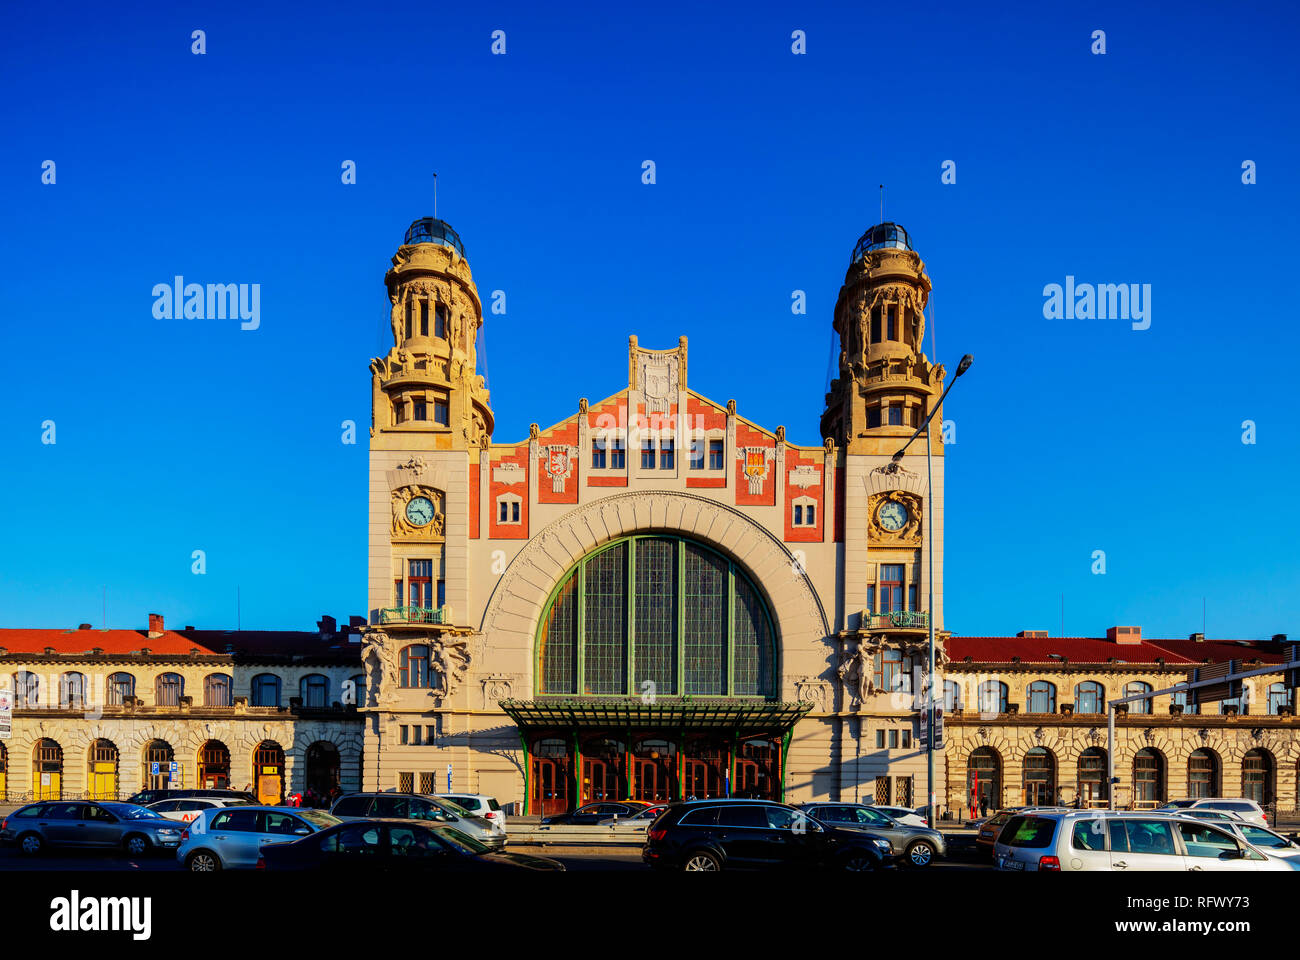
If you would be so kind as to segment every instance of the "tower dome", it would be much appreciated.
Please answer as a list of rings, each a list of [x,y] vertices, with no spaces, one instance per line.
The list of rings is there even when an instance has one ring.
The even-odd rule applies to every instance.
[[[855,263],[865,254],[875,250],[888,248],[906,250],[913,250],[908,232],[900,225],[893,222],[883,222],[868,229],[858,241],[854,249],[852,259]]]
[[[430,243],[439,244],[457,252],[461,258],[465,258],[464,246],[457,232],[445,221],[432,217],[425,217],[413,221],[407,229],[403,241],[403,245]]]

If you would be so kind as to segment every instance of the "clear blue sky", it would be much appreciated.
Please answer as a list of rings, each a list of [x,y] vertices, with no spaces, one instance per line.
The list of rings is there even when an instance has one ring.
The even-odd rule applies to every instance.
[[[1059,628],[1063,593],[1066,633],[1096,635],[1113,623],[1139,623],[1149,637],[1200,631],[1204,596],[1212,637],[1300,634],[1295,271],[1297,209],[1296,12],[1285,5],[979,4],[638,5],[624,9],[527,4],[371,6],[321,4],[234,14],[221,5],[11,6],[0,25],[0,208],[3,212],[0,378],[0,626],[100,625],[103,587],[109,626],[138,627],[156,610],[172,625],[234,627],[239,586],[244,628],[309,629],[321,613],[364,613],[369,358],[381,350],[388,309],[381,278],[408,222],[431,211],[431,171],[439,171],[439,213],[461,232],[480,291],[506,290],[508,315],[489,316],[486,331],[498,441],[513,440],[625,385],[627,334],[662,348],[690,336],[692,387],[803,443],[818,443],[834,301],[855,239],[878,218],[877,183],[887,183],[886,215],[910,229],[934,281],[939,360],[977,359],[947,405],[959,432],[947,460],[947,626],[961,634]],[[235,321],[153,319],[151,288],[179,273],[191,281],[261,283],[261,330],[243,333]],[[1065,280],[1152,284],[1152,327],[1136,332],[1123,320],[1044,320],[1042,289]],[[339,442],[343,419],[362,427],[355,447]],[[808,316],[791,316],[793,289],[807,290]],[[807,31],[807,55],[791,54],[792,30]],[[207,54],[191,54],[191,30],[206,30]],[[1106,55],[1090,54],[1092,30],[1106,30]],[[206,550],[207,575],[191,574],[192,550]],[[494,29],[506,31],[507,55],[489,53]],[[357,162],[357,185],[340,183],[342,161]],[[57,184],[41,185],[42,161],[55,160]],[[1258,184],[1241,184],[1242,161],[1256,162]],[[943,161],[957,162],[957,184],[939,182]],[[1106,551],[1107,574],[1092,575],[1092,551]],[[657,184],[640,183],[645,159],[657,163]],[[1257,444],[1240,442],[1245,419],[1257,422]],[[40,443],[45,419],[55,420],[57,444]]]

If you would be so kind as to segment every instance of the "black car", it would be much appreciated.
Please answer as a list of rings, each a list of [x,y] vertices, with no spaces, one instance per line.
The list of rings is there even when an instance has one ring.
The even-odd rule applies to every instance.
[[[540,822],[544,825],[567,824],[578,825],[592,825],[614,818],[624,819],[636,816],[649,808],[651,804],[639,801],[598,801],[581,806],[572,811],[545,817]]]
[[[642,854],[643,862],[657,868],[712,872],[726,868],[779,868],[834,869],[856,872],[878,869],[888,862],[890,847],[888,841],[864,832],[838,829],[818,821],[792,806],[771,801],[714,799],[671,804],[649,828]]]
[[[508,852],[496,852],[456,829],[419,820],[351,820],[292,842],[262,845],[257,868],[271,871],[336,870],[403,873],[492,872],[518,870],[561,871],[566,868],[556,860]]]
[[[252,804],[258,804],[257,798],[250,792],[226,789],[204,788],[161,788],[142,790],[130,796],[125,802],[145,806],[166,799],[177,799],[203,797],[225,799],[240,799]]]

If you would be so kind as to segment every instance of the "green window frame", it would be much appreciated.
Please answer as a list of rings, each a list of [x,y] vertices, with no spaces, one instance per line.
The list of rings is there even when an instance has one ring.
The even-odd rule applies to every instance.
[[[731,559],[698,541],[662,534],[638,534],[613,540],[585,556],[567,572],[548,598],[535,639],[535,693],[539,696],[623,697],[628,696],[706,696],[772,698],[776,695],[776,630],[765,600],[753,582]]]

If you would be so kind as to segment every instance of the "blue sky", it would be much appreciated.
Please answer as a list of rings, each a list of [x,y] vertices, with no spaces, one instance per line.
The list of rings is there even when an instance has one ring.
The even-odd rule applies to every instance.
[[[1147,636],[1183,636],[1202,627],[1220,638],[1297,633],[1300,521],[1292,494],[1300,449],[1294,393],[1297,123],[1296,13],[1287,7],[1191,5],[1156,13],[1131,4],[1045,5],[649,5],[613,14],[598,5],[372,8],[324,3],[276,12],[208,6],[10,8],[0,31],[0,200],[5,231],[0,259],[1,625],[99,626],[105,590],[108,626],[139,627],[156,610],[172,625],[234,627],[238,588],[244,628],[309,629],[320,614],[364,613],[368,359],[381,351],[388,310],[381,277],[410,220],[431,213],[431,171],[439,171],[439,213],[461,232],[480,291],[505,290],[509,312],[486,323],[497,440],[513,440],[625,385],[627,334],[660,348],[690,336],[692,387],[803,443],[818,443],[834,301],[856,238],[879,217],[877,184],[887,184],[885,215],[909,228],[932,277],[939,361],[977,358],[947,404],[958,435],[947,457],[947,626],[960,634],[1000,634],[1041,627],[1070,634],[1098,635],[1111,623],[1139,623]],[[151,287],[180,273],[190,281],[261,283],[261,329],[243,332],[234,321],[153,319]],[[1152,326],[1139,332],[1122,320],[1044,320],[1043,285],[1077,281],[1152,285]],[[340,443],[343,419],[362,425],[357,446]],[[791,315],[792,290],[807,290],[808,315]],[[791,54],[793,30],[807,31],[807,55]],[[192,550],[206,551],[207,574],[191,574]],[[190,53],[192,30],[206,31],[206,54]],[[356,161],[357,184],[341,184],[342,161]],[[1093,30],[1106,30],[1106,55],[1091,54]],[[489,52],[496,29],[506,31],[506,56]],[[1093,550],[1106,551],[1106,575],[1091,573]],[[1242,421],[1256,421],[1257,443],[1242,444]],[[56,161],[56,184],[40,183],[44,160]],[[957,183],[940,183],[943,161],[956,162]],[[656,162],[657,184],[640,182],[645,159]],[[1242,184],[1244,160],[1256,162],[1258,183]],[[41,444],[44,420],[56,422],[56,444]]]

